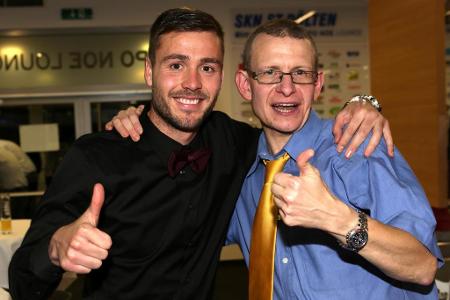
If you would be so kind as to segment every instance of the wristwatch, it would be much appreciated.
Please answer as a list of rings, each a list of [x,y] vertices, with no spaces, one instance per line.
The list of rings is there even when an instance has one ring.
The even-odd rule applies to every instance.
[[[357,210],[358,216],[358,222],[357,226],[349,231],[346,235],[346,243],[339,243],[344,248],[356,252],[360,251],[368,242],[368,233],[367,218],[366,214],[359,210]]]
[[[382,108],[380,103],[379,102],[374,96],[368,95],[356,95],[345,103],[344,106],[344,107],[351,103],[356,102],[366,102],[370,104],[376,109],[380,112],[381,112]]]

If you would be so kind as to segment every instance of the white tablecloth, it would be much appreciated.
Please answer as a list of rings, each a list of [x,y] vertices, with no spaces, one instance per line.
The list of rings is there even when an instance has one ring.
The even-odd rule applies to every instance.
[[[8,292],[1,288],[0,289],[0,300],[11,300],[11,298]]]
[[[4,235],[0,234],[0,287],[4,288],[8,288],[8,266],[13,254],[17,250],[21,243],[25,234],[28,229],[30,225],[30,220],[25,219],[23,220],[12,220],[12,234],[8,235]]]

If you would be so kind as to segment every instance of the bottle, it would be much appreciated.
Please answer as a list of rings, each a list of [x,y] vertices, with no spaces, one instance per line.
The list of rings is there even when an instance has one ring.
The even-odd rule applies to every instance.
[[[7,234],[11,234],[12,232],[11,209],[10,200],[10,196],[7,194],[1,194],[0,196],[1,214],[0,219],[1,229],[1,233],[5,235]]]

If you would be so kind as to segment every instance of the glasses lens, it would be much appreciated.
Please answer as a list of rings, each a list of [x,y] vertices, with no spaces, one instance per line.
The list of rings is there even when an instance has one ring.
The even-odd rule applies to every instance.
[[[297,71],[291,73],[291,76],[294,83],[305,84],[309,84],[314,83],[317,79],[317,72],[311,71]]]
[[[258,82],[263,83],[276,83],[280,82],[281,74],[281,72],[277,71],[269,70],[271,71],[265,71],[258,74],[257,78]]]
[[[256,79],[259,83],[268,84],[272,84],[281,83],[283,76],[290,76],[293,83],[302,84],[311,84],[315,82],[318,76],[317,72],[311,71],[305,71],[301,70],[295,71],[288,73],[284,73],[278,70],[268,70],[254,75],[254,79]]]

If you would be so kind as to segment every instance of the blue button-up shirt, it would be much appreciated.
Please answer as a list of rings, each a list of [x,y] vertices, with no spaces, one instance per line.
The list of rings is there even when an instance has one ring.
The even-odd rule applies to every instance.
[[[408,232],[427,247],[439,260],[439,265],[444,263],[435,238],[434,231],[436,222],[425,194],[417,179],[405,160],[397,150],[394,158],[388,157],[384,142],[378,146],[374,153],[368,158],[364,157],[362,147],[349,160],[336,152],[332,132],[332,122],[320,119],[312,110],[308,120],[301,130],[295,133],[280,153],[274,156],[269,153],[266,139],[263,133],[259,141],[257,157],[246,178],[231,221],[226,243],[239,243],[248,266],[252,224],[264,180],[264,166],[261,159],[274,159],[286,151],[291,157],[284,168],[284,172],[299,175],[296,159],[299,154],[309,148],[315,149],[315,155],[310,161],[320,172],[322,178],[334,194],[349,206],[364,210],[373,218],[381,222]],[[320,230],[297,227],[288,227],[279,221],[276,244],[274,287],[274,299],[346,299],[437,299],[437,287],[421,288],[391,279],[357,254],[341,248],[332,236]]]

